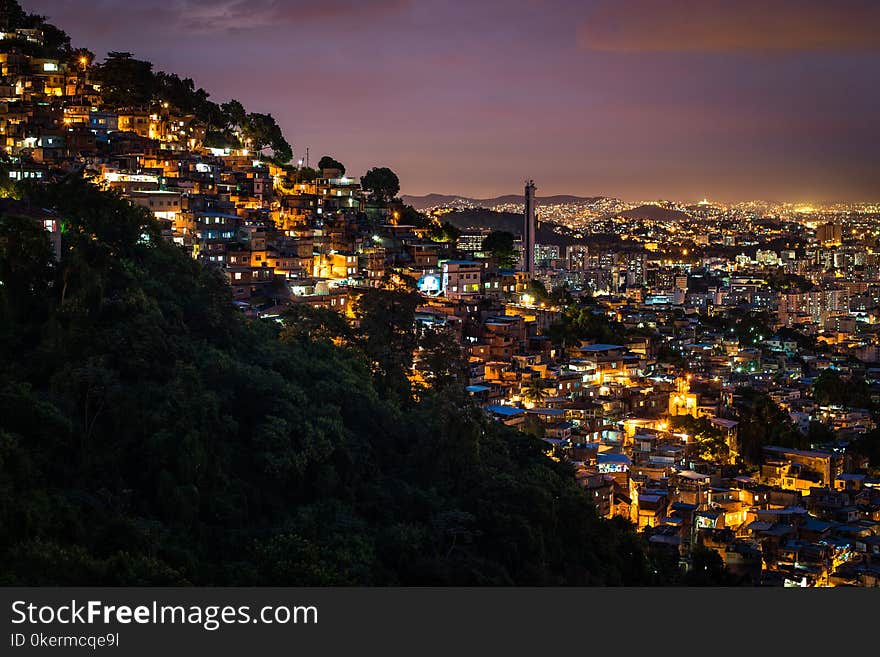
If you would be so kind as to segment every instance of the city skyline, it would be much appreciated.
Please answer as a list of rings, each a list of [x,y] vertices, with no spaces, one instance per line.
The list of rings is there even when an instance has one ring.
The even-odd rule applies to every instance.
[[[663,3],[662,10],[648,2],[496,2],[431,8],[427,3],[390,0],[357,3],[204,2],[197,0],[131,5],[111,0],[89,5],[66,1],[31,0],[25,8],[45,15],[70,33],[75,45],[88,45],[101,59],[108,50],[127,50],[163,69],[191,77],[219,102],[234,96],[256,111],[273,113],[293,144],[297,159],[310,146],[313,163],[326,152],[342,159],[351,173],[360,174],[377,161],[399,172],[405,194],[449,193],[484,198],[518,191],[527,176],[542,180],[542,194],[734,201],[756,199],[809,203],[877,200],[875,150],[879,93],[871,82],[878,57],[880,13],[871,3],[849,0],[830,10],[821,2],[735,3],[678,1]]]

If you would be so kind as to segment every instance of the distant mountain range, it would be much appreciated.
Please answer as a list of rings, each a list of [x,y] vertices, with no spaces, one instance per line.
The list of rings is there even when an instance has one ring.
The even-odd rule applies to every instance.
[[[419,210],[440,207],[451,207],[465,211],[455,219],[461,221],[474,220],[474,227],[490,227],[494,229],[502,229],[496,225],[498,221],[510,221],[510,217],[492,217],[491,213],[473,212],[479,208],[489,209],[502,205],[524,205],[523,195],[508,195],[485,199],[439,194],[429,194],[423,196],[403,195],[401,200]],[[618,215],[632,219],[642,219],[656,221],[684,221],[691,217],[685,212],[649,203],[632,208],[608,214],[604,216]],[[585,197],[570,195],[557,195],[537,198],[537,205],[542,206],[559,204],[594,203],[607,197]],[[499,213],[505,215],[510,213]]]
[[[485,199],[481,199],[461,196],[438,194],[429,194],[423,196],[403,195],[402,200],[416,209],[421,210],[435,207],[468,205],[472,206],[487,207],[508,204],[524,204],[524,195],[507,195]],[[583,202],[587,203],[602,200],[602,196],[590,197],[584,197],[569,195],[555,195],[553,196],[537,197],[537,205],[546,205]]]
[[[495,211],[483,208],[471,208],[456,210],[442,216],[443,220],[462,230],[485,229],[496,231],[506,231],[520,236],[523,228],[523,215],[518,213]],[[538,227],[536,235],[537,242],[541,244],[554,244],[562,246],[583,242],[583,240],[574,238],[565,228],[548,222],[541,222]]]
[[[656,221],[685,220],[690,219],[690,215],[682,211],[651,204],[645,204],[629,210],[620,211],[617,215],[633,219],[646,219]]]

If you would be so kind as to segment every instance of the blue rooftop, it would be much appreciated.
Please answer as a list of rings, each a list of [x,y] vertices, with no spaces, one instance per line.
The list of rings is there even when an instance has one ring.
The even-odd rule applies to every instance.
[[[512,417],[518,415],[525,413],[525,410],[517,407],[500,405],[491,405],[487,407],[487,411],[494,414]]]
[[[611,453],[607,452],[597,454],[597,463],[615,463],[628,465],[632,464],[630,458],[623,454]]]

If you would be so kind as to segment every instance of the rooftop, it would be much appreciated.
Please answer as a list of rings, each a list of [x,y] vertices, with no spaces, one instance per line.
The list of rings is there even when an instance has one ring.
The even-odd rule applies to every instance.
[[[579,348],[579,351],[584,352],[596,352],[616,350],[623,350],[627,348],[621,345],[603,344],[595,344],[593,345],[589,345]]]
[[[498,415],[511,417],[523,414],[525,413],[525,409],[511,406],[499,405],[489,405],[486,410],[491,413]]]

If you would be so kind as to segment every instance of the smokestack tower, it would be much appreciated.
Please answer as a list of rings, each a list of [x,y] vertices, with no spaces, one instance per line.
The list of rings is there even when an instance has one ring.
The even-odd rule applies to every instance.
[[[536,200],[535,196],[536,188],[535,183],[530,179],[525,185],[524,227],[523,230],[523,265],[522,269],[524,272],[533,273],[535,265],[536,213]]]

